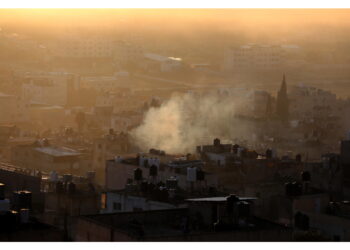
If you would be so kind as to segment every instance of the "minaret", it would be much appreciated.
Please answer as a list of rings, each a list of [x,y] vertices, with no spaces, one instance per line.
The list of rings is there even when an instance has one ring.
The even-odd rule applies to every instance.
[[[279,91],[277,96],[276,105],[276,114],[279,119],[284,121],[288,120],[289,112],[289,105],[287,93],[287,87],[285,77],[285,75],[283,75],[283,79],[280,90]]]

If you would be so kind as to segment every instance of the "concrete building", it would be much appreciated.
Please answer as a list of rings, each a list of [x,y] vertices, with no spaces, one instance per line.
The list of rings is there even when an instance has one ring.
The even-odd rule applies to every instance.
[[[292,177],[299,177],[300,173],[303,169],[303,163],[300,156],[295,156],[289,152],[289,154],[281,154],[279,157],[275,149],[265,149],[265,152],[261,153],[238,144],[221,144],[219,139],[215,139],[213,145],[205,145],[197,147],[197,152],[202,160],[206,162],[206,169],[217,176],[219,187],[241,195],[260,193],[260,186],[267,183],[273,183],[282,179],[287,176]]]
[[[201,154],[202,158],[206,158],[215,165],[223,167],[227,166],[227,159],[230,158],[232,151],[232,144],[221,144],[220,139],[216,138],[217,139],[214,139],[213,145],[209,145],[197,146],[197,153]]]
[[[105,183],[105,171],[106,163],[107,159],[113,158],[115,155],[119,155],[129,153],[130,148],[130,144],[129,139],[127,134],[123,133],[118,134],[111,131],[108,135],[103,136],[102,138],[98,138],[93,141],[92,156],[92,161],[91,166],[92,170],[96,171],[98,183]]]
[[[319,161],[305,162],[305,169],[311,173],[312,177],[312,186],[321,190],[323,190],[329,194],[331,200],[340,200],[344,198],[344,175],[343,171],[346,171],[346,168],[343,168],[341,162],[339,155],[334,153],[329,153],[327,154],[323,154]]]
[[[99,213],[101,207],[99,186],[95,184],[93,175],[87,175],[87,177],[66,174],[64,175],[58,175],[57,172],[52,171],[49,176],[43,179],[43,187],[45,198],[45,212],[35,215],[39,220],[48,224],[53,225],[65,232],[66,237],[69,241],[75,233],[76,218],[83,215]]]
[[[115,131],[126,132],[131,131],[129,130],[138,126],[142,123],[144,117],[142,113],[138,112],[126,111],[127,112],[122,112],[114,113],[111,120],[111,126]]]
[[[123,212],[142,211],[155,210],[168,209],[172,209],[177,207],[170,203],[153,200],[151,200],[147,197],[139,196],[130,194],[125,191],[113,191],[111,192],[101,193],[101,198],[102,206],[101,213],[110,213]]]
[[[293,205],[293,216],[294,236],[295,240],[302,239],[300,240],[306,239],[304,237],[311,233],[324,241],[349,241],[350,237],[350,233],[349,229],[350,223],[350,207],[348,201],[330,201],[328,195],[303,195],[305,196],[295,197]]]
[[[23,76],[22,94],[22,98],[28,103],[36,103],[50,105],[57,105],[64,106],[68,104],[70,100],[72,93],[73,89],[79,88],[79,77],[75,75],[63,72],[50,72],[46,73],[28,73]]]
[[[161,182],[165,183],[168,178],[176,178],[178,185],[181,189],[190,190],[202,189],[210,187],[217,187],[217,181],[216,176],[206,172],[204,179],[199,180],[197,177],[197,171],[202,169],[203,166],[203,162],[198,160],[189,160],[169,155],[151,154],[142,154],[135,156],[119,156],[114,159],[106,161],[106,188],[109,190],[119,190],[124,188],[129,182],[136,182],[134,174],[135,169],[139,168],[143,173],[142,179],[155,183]],[[150,176],[150,168],[153,164],[157,167],[157,176]]]
[[[42,192],[42,177],[37,171],[33,171],[13,165],[5,163],[0,163],[0,183],[3,183],[5,186],[3,195],[7,196],[12,203],[14,198],[13,193],[20,190],[24,190],[31,193],[31,207],[32,211],[40,213],[44,211],[44,204],[45,198]]]
[[[111,91],[120,90],[123,92],[129,92],[127,91],[127,87],[130,82],[130,77],[128,72],[117,72],[115,75],[111,76],[96,76],[82,77],[80,87],[93,89],[98,91],[107,92]]]
[[[275,107],[274,106],[274,101],[275,101],[271,95],[266,91],[261,91],[255,90],[254,93],[253,112],[253,116],[257,118],[267,118],[271,117]]]
[[[238,47],[232,47],[226,50],[225,53],[223,68],[225,72],[231,72],[243,70],[268,70],[275,69],[282,66],[285,62],[285,51],[281,46],[277,45],[266,45],[252,44],[248,44]]]
[[[341,202],[332,202],[328,204],[324,207],[328,210],[322,212],[312,211],[307,211],[303,209],[297,207],[296,210],[308,218],[308,222],[309,230],[314,232],[325,240],[332,241],[350,241],[350,222],[349,211],[350,205],[348,201],[343,201]],[[295,234],[295,238],[302,234],[303,230],[298,229]]]
[[[287,86],[285,76],[284,74],[281,86],[279,91],[278,92],[276,100],[276,115],[279,120],[283,121],[287,121],[289,118],[289,102],[287,92]]]
[[[342,168],[343,175],[344,193],[345,198],[348,199],[350,198],[350,138],[346,139],[348,140],[344,140],[341,142],[340,155],[340,161]]]
[[[54,106],[42,104],[29,104],[28,110],[28,114],[30,118],[31,124],[35,124],[43,129],[51,128],[52,129],[58,128],[64,126],[68,124],[69,116],[68,116],[64,107],[56,105]]]
[[[64,232],[56,227],[40,222],[34,218],[28,213],[29,209],[24,209],[17,211],[9,209],[5,209],[2,207],[1,209],[0,218],[2,222],[0,230],[0,241],[5,242],[54,242],[67,240],[64,236]]]
[[[22,123],[27,122],[29,121],[28,106],[22,97],[8,94],[0,93],[0,123],[10,124],[13,123]]]
[[[143,57],[143,51],[142,47],[133,43],[124,40],[114,41],[114,51],[113,58],[114,56],[114,61],[120,64],[120,66],[125,66],[125,64],[132,63],[137,65],[139,62]]]
[[[148,71],[163,72],[170,72],[174,71],[178,69],[182,66],[182,58],[168,57],[152,53],[144,53],[145,66]]]
[[[104,39],[94,37],[80,38],[71,35],[68,39],[63,40],[63,39],[53,43],[49,46],[50,55],[57,58],[69,58],[82,59],[86,58],[97,59],[113,59],[117,64],[122,64],[130,62],[134,62],[142,58],[142,48],[138,45],[124,40]]]
[[[329,91],[327,91],[310,86],[300,84],[296,86],[291,86],[288,92],[288,96],[290,104],[289,107],[289,111],[292,118],[297,119],[303,119],[313,117],[321,116],[338,115],[337,108],[337,99],[336,95]]]
[[[21,145],[17,146],[12,149],[12,162],[16,165],[26,168],[49,172],[53,170],[57,171],[59,173],[77,173],[81,172],[79,164],[79,158],[81,157],[81,153],[71,149],[63,147],[58,147],[50,144],[47,139],[43,139],[28,145]]]
[[[129,127],[133,127],[138,125],[142,122],[143,114],[141,109],[143,102],[137,99],[137,95],[132,95],[128,90],[124,89],[115,89],[115,92],[104,92],[97,96],[95,104],[93,110],[94,114],[91,118],[94,123],[98,123],[103,129],[108,130],[111,128],[116,131],[123,132],[127,131]]]
[[[95,106],[98,107],[104,107],[106,106],[113,107],[113,110],[117,112],[118,111],[123,111],[123,109],[127,110],[128,99],[130,98],[131,94],[130,90],[126,88],[114,88],[113,91],[106,91],[102,92],[97,96]]]
[[[273,241],[277,239],[280,241],[287,241],[291,240],[291,230],[286,227],[255,217],[252,206],[248,199],[240,197],[228,205],[227,197],[210,197],[201,199],[192,199],[188,200],[188,208],[126,212],[85,216],[78,219],[77,228],[75,238],[76,241]]]
[[[112,58],[114,54],[114,43],[112,40],[96,38],[86,38],[82,39],[72,36],[67,39],[58,41],[53,44],[50,48],[50,51],[54,57],[59,58]]]

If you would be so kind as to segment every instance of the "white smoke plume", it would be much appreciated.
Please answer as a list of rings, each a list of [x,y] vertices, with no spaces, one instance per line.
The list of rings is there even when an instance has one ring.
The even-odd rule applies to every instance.
[[[237,98],[235,98],[226,93],[226,94],[216,92],[203,95],[188,93],[181,96],[176,95],[165,102],[158,108],[151,108],[146,114],[142,124],[131,132],[132,136],[136,143],[142,150],[147,151],[151,148],[159,149],[174,154],[195,152],[195,146],[207,143],[212,143],[212,140],[216,137],[227,139],[234,139],[250,132],[248,127],[238,123],[234,116],[237,109],[241,109],[243,102]]]

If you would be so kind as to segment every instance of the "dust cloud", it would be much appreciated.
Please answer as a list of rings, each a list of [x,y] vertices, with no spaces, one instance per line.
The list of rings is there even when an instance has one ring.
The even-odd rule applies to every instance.
[[[218,137],[225,137],[225,139],[233,139],[237,137],[243,136],[251,132],[251,128],[243,123],[237,123],[235,115],[245,104],[241,99],[233,97],[227,93],[225,94],[218,92],[212,92],[204,94],[187,93],[183,95],[175,95],[158,108],[151,108],[146,114],[142,124],[131,132],[136,143],[142,150],[147,151],[151,148],[155,148],[160,149],[172,154],[187,153],[194,152],[196,146],[205,143],[211,143],[213,138]]]

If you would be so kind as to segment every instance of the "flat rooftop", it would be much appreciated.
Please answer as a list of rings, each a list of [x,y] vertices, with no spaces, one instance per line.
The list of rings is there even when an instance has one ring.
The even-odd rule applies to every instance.
[[[110,214],[104,214],[88,215],[80,217],[80,219],[101,226],[111,229],[112,228],[120,232],[123,232],[132,238],[147,241],[170,240],[183,240],[184,233],[183,230],[183,219],[189,215],[189,210],[186,208],[179,208],[175,209],[154,210],[135,212],[122,212]],[[211,237],[211,240],[218,241],[215,235],[222,234],[226,234],[227,238],[231,238],[233,232],[252,231],[275,229],[279,230],[284,229],[288,230],[288,228],[284,226],[259,218],[253,216],[252,222],[249,226],[232,229],[227,230],[223,232],[216,232],[207,227],[203,227],[191,230],[189,236],[201,235],[205,234]],[[142,235],[140,235],[140,229],[143,231]]]
[[[141,157],[151,158],[155,158],[159,159],[161,164],[168,164],[171,162],[175,163],[176,164],[195,162],[196,161],[185,160],[181,160],[182,155],[171,155],[167,154],[163,155],[147,153],[140,153],[142,154]],[[122,163],[127,164],[137,165],[140,163],[135,159],[137,158],[137,154],[127,154],[125,155],[120,155]],[[115,161],[114,159],[110,159],[111,162]],[[198,162],[202,162],[200,161],[198,160]]]
[[[48,147],[39,147],[33,148],[37,151],[53,156],[57,157],[64,156],[79,156],[82,154],[80,153],[75,151],[67,148],[58,148],[50,146],[46,146]]]
[[[222,197],[214,197],[198,198],[188,199],[185,201],[194,202],[207,202],[222,203],[227,201],[227,198],[230,196],[224,196]],[[239,199],[239,201],[250,201],[255,200],[258,198],[254,197],[238,197]]]

